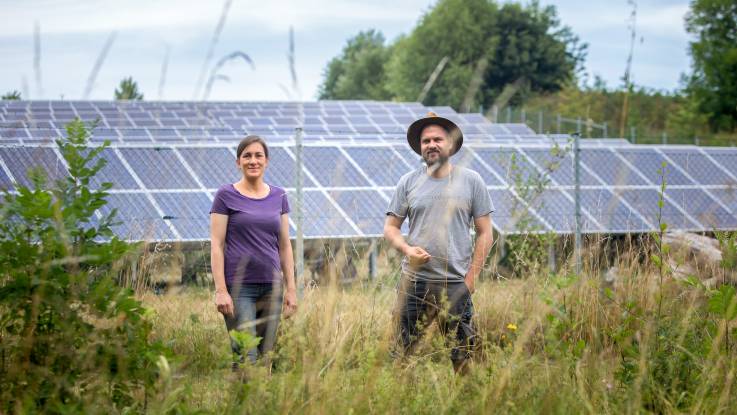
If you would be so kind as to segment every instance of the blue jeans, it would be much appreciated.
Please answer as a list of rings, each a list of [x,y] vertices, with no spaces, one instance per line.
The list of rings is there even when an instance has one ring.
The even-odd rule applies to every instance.
[[[257,347],[247,351],[247,355],[250,361],[255,363],[257,358],[272,350],[274,346],[282,308],[283,294],[281,285],[272,283],[246,283],[227,287],[234,304],[234,316],[225,318],[227,330],[248,331],[253,335],[261,338],[260,342]],[[245,360],[239,343],[231,336],[231,348],[238,361],[234,363],[234,368]]]

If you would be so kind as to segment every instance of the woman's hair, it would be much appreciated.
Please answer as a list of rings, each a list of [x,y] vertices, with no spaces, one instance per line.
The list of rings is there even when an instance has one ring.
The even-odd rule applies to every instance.
[[[237,159],[241,158],[241,155],[245,148],[254,143],[260,143],[263,148],[265,157],[268,159],[269,157],[269,150],[267,145],[265,141],[260,136],[254,135],[249,135],[244,138],[239,144],[237,148]]]

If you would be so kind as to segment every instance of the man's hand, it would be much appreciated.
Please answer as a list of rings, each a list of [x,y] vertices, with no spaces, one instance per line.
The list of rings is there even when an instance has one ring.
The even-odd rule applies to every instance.
[[[414,246],[413,248],[412,246],[407,249],[406,255],[408,258],[410,266],[416,268],[426,263],[431,259],[431,255],[421,247]]]
[[[465,277],[464,281],[470,293],[473,294],[475,291],[475,279],[472,275],[468,274]]]
[[[233,302],[231,297],[227,291],[216,291],[215,298],[215,303],[217,307],[217,311],[227,317],[233,317],[234,313],[234,307]]]
[[[297,309],[297,299],[296,290],[287,290],[284,296],[284,300],[283,311],[285,318],[288,318],[295,314]]]

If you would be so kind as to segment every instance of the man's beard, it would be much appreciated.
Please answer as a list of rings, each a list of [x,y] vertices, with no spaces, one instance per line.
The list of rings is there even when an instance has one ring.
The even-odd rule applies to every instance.
[[[449,157],[445,156],[444,156],[440,153],[438,153],[438,157],[434,160],[430,160],[428,156],[423,156],[424,163],[429,167],[433,166],[431,167],[437,168],[445,164],[449,161]]]

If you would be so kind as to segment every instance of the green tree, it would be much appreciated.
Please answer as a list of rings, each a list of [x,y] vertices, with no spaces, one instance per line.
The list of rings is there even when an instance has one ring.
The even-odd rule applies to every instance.
[[[737,126],[737,5],[734,0],[694,0],[691,4],[691,10],[686,18],[686,28],[689,33],[695,36],[696,40],[690,43],[693,71],[689,83],[688,90],[695,98],[701,111],[709,116],[711,127],[715,130],[734,130]]]
[[[479,104],[489,108],[494,102],[519,104],[532,92],[542,93],[558,91],[573,78],[585,55],[585,48],[567,27],[561,27],[554,6],[541,8],[536,1],[525,7],[518,4],[506,3],[501,6],[489,0],[442,0],[425,15],[411,34],[398,42],[387,66],[388,89],[400,100],[416,100],[430,75],[444,56],[450,57],[447,65],[426,97],[424,103],[430,105],[450,105],[459,110],[463,106],[474,108]],[[469,87],[474,80],[478,88]]]
[[[138,90],[138,86],[136,82],[131,78],[133,77],[123,78],[118,88],[117,87],[115,91],[115,100],[143,100],[143,94]]]
[[[2,100],[20,100],[21,98],[21,94],[18,90],[14,90],[9,92],[8,92],[1,97],[0,98]]]
[[[17,184],[14,192],[6,191],[0,212],[0,413],[66,413],[111,412],[127,412],[126,408],[140,412],[156,381],[158,361],[165,352],[161,343],[150,341],[152,327],[145,310],[128,289],[120,288],[114,281],[115,264],[122,264],[139,250],[137,246],[122,241],[113,235],[111,228],[115,220],[115,211],[97,218],[94,213],[106,203],[107,190],[113,186],[107,182],[94,189],[90,184],[91,178],[106,164],[100,153],[110,144],[89,148],[90,130],[77,119],[67,126],[67,137],[57,141],[58,149],[68,167],[68,175],[49,184],[40,169],[31,170],[32,188]]]
[[[332,59],[328,64],[323,73],[323,81],[319,89],[319,99],[364,99],[387,100],[391,98],[391,94],[385,87],[385,65],[389,58],[391,49],[385,45],[385,39],[381,32],[372,29],[360,32],[356,36],[348,40],[340,55]]]

